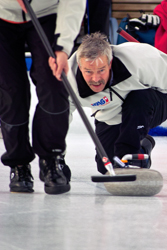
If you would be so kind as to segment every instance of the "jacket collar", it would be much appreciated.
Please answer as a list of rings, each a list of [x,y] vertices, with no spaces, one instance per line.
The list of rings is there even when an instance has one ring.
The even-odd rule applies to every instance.
[[[125,66],[117,57],[113,56],[112,66],[113,76],[112,86],[113,86],[125,80],[131,76],[130,72],[128,70]],[[79,68],[78,66],[76,77],[77,85],[79,93],[79,95],[83,98],[85,98],[92,95],[96,94],[96,92],[92,91],[89,87],[85,81]],[[109,88],[110,82],[110,78],[105,87],[105,89]]]

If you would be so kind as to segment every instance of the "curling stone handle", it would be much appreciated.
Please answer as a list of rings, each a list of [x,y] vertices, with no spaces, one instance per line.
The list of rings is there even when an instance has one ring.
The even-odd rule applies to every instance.
[[[122,160],[144,160],[149,158],[149,155],[147,154],[128,154],[124,156],[123,156]]]

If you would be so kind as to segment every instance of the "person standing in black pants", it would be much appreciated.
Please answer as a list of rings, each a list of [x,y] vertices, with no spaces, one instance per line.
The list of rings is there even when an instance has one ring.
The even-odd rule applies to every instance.
[[[48,55],[30,19],[29,15],[24,13],[17,1],[10,1],[8,0],[0,3],[0,87],[0,112],[2,133],[6,151],[1,158],[2,163],[11,168],[10,181],[10,191],[15,192],[33,192],[33,178],[31,172],[30,162],[34,159],[36,153],[40,159],[40,177],[45,183],[44,187],[46,193],[51,194],[63,193],[70,190],[70,170],[63,160],[63,156],[66,146],[65,140],[68,129],[69,106],[68,99],[68,94],[61,80],[61,73],[63,69],[67,75],[68,69],[68,63],[67,59],[71,52],[74,41],[79,32],[81,23],[85,12],[86,0],[59,0],[33,0],[29,1],[36,14],[57,57],[56,72],[54,77],[48,63]],[[29,128],[30,86],[25,61],[25,42],[28,46],[32,56],[32,64],[30,72],[30,76],[36,87],[37,96],[39,101],[34,115],[33,126],[33,136],[32,145],[30,144],[29,135]]]

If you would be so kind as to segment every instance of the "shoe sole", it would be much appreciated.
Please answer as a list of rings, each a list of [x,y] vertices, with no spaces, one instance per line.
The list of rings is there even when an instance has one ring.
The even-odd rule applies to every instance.
[[[70,184],[66,184],[68,185],[60,186],[50,187],[44,186],[45,192],[48,194],[61,194],[69,191],[71,187],[70,188]]]
[[[11,188],[10,191],[12,193],[32,193],[35,191],[33,189],[29,189],[25,188],[26,189],[22,189],[15,187],[17,188]]]

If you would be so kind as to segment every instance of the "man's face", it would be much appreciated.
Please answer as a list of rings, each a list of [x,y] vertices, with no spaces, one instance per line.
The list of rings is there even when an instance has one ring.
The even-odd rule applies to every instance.
[[[81,58],[80,61],[80,65],[79,67],[82,73],[84,79],[90,88],[95,92],[100,92],[104,89],[106,85],[110,75],[111,63],[108,65],[108,59],[106,55],[101,55],[103,56],[100,56],[94,60],[90,61],[85,58]]]

